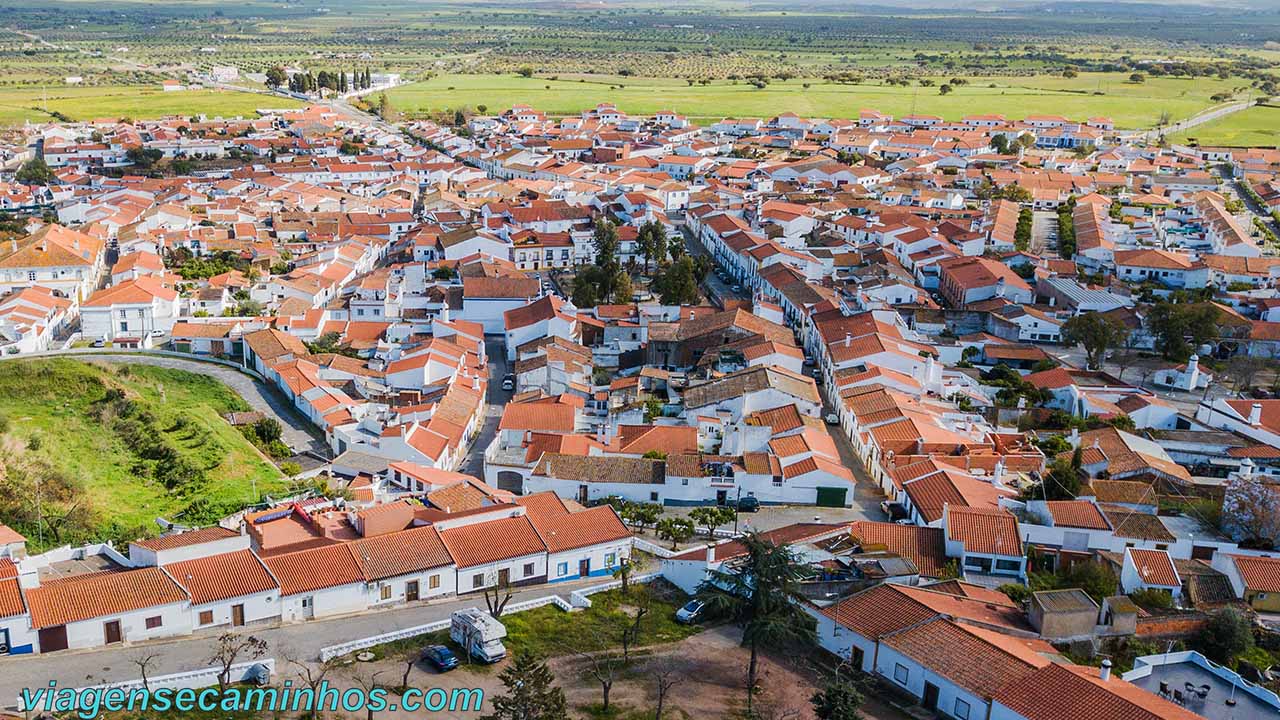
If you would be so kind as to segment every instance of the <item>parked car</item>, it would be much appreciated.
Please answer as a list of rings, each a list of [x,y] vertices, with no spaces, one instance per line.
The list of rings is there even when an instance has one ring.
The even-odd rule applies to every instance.
[[[743,291],[743,287],[738,284],[734,284],[731,289],[733,293],[737,294],[741,294]]]
[[[880,506],[881,510],[888,516],[891,521],[896,522],[909,518],[905,506],[900,503],[891,501],[881,501]]]
[[[506,391],[512,391],[515,387],[515,376],[512,374],[507,374],[502,378],[501,385],[502,389]]]
[[[746,496],[738,499],[737,504],[737,508],[739,512],[749,512],[751,513],[758,512],[760,508],[760,501],[755,496]]]
[[[164,330],[158,329],[153,329],[150,333],[150,337],[162,337],[166,334]]]
[[[96,348],[100,348],[105,347],[106,341],[104,338],[97,338],[91,343],[91,347]]]
[[[455,668],[459,665],[459,661],[456,655],[447,647],[443,645],[432,645],[423,649],[420,660],[432,666],[436,671],[441,673],[446,672]]]
[[[691,624],[697,621],[700,617],[705,606],[704,602],[695,599],[690,601],[676,611],[675,619],[682,624]]]
[[[835,413],[827,413],[824,418],[826,424],[831,425],[840,425],[840,420],[839,416]]]

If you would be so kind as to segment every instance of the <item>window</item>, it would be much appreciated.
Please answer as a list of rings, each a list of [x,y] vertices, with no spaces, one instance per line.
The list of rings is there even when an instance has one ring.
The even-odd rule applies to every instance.
[[[155,629],[161,627],[163,623],[161,616],[153,616],[145,619],[145,629]]]
[[[658,494],[656,491],[650,493],[650,501],[653,502],[657,502],[659,498]]]
[[[200,625],[211,625],[214,621],[214,616],[212,610],[200,611],[198,620]]]
[[[617,559],[616,557],[616,553],[606,553],[604,558],[606,567],[613,567],[616,563]]]
[[[955,701],[954,712],[954,716],[960,720],[969,720],[971,707],[967,702],[958,698]]]
[[[562,562],[557,564],[557,577],[562,577],[567,575],[568,569],[568,562]]]
[[[996,565],[996,570],[1015,571],[1021,570],[1021,562],[1013,560],[997,560]]]
[[[473,575],[472,584],[473,589],[483,587],[484,583],[484,577],[483,573],[478,573]]]
[[[435,589],[439,588],[440,584],[440,575],[434,575],[429,577],[428,585],[429,589]]]
[[[120,319],[121,318],[125,318],[127,315],[127,310],[122,309],[118,311]]]
[[[34,282],[36,279],[36,272],[34,271],[29,271],[28,274],[28,281],[30,281]]]
[[[534,573],[534,563],[530,562],[523,565],[523,577],[531,577]]]
[[[682,478],[682,485],[686,487],[689,483],[689,479],[687,478]]]
[[[301,604],[303,609],[308,609],[312,608],[314,604],[314,600],[313,596],[308,596],[303,598]]]
[[[383,585],[380,589],[380,599],[385,601],[391,599],[392,590],[390,585]]]
[[[906,685],[909,677],[909,671],[907,667],[899,663],[896,662],[894,672],[894,680],[900,684]]]

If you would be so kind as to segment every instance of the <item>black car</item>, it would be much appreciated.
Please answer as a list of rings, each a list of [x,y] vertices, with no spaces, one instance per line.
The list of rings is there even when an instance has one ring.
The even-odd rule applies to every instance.
[[[738,499],[737,504],[737,508],[739,512],[758,512],[760,508],[760,502],[755,496],[746,496]]]
[[[437,671],[442,673],[456,668],[459,664],[458,658],[454,655],[450,649],[442,645],[433,645],[425,648],[421,654],[420,659],[434,667]]]

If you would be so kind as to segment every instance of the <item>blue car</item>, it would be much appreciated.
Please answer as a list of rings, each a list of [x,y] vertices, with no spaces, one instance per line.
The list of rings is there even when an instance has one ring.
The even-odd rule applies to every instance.
[[[434,667],[437,671],[442,673],[456,668],[459,664],[458,658],[454,655],[450,649],[442,645],[433,645],[425,648],[421,654],[420,659]]]

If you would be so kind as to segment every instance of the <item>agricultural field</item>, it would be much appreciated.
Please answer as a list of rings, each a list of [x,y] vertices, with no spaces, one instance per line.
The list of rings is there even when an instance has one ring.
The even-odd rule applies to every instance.
[[[110,118],[152,119],[172,115],[190,116],[199,115],[230,117],[238,116],[255,117],[257,108],[297,107],[302,104],[295,100],[244,92],[216,90],[190,90],[165,93],[157,87],[113,86],[105,87],[63,87],[43,88],[0,88],[0,125],[20,124],[25,121],[46,122],[59,116],[75,121]]]
[[[140,364],[114,364],[57,359],[53,360],[7,360],[0,365],[0,516],[31,539],[33,550],[40,547],[35,501],[37,487],[43,496],[43,546],[106,539],[124,540],[159,533],[153,521],[158,516],[193,524],[208,523],[268,493],[278,493],[289,484],[278,469],[220,414],[250,409],[242,397],[210,376]]]
[[[398,88],[388,94],[395,109],[409,113],[482,106],[489,112],[499,112],[516,103],[526,103],[552,115],[572,115],[603,102],[613,102],[624,112],[646,114],[668,108],[687,115],[699,123],[737,116],[766,118],[784,110],[815,117],[855,117],[860,109],[874,109],[900,116],[912,113],[939,115],[954,120],[968,114],[999,113],[1017,119],[1029,114],[1057,114],[1078,119],[1096,116],[1109,116],[1122,128],[1152,127],[1162,119],[1186,118],[1217,103],[1211,96],[1246,90],[1237,79],[1152,77],[1141,83],[1128,82],[1128,73],[1081,73],[1075,78],[1047,75],[1018,78],[969,78],[944,96],[938,87],[952,78],[934,76],[932,86],[898,86],[871,82],[844,84],[818,79],[773,80],[762,90],[744,82],[718,81],[703,85],[675,79],[587,75],[524,78],[518,75],[445,75]]]
[[[1280,105],[1255,106],[1210,123],[1192,129],[1185,133],[1170,138],[1175,142],[1194,142],[1203,146],[1262,147],[1280,147]]]

